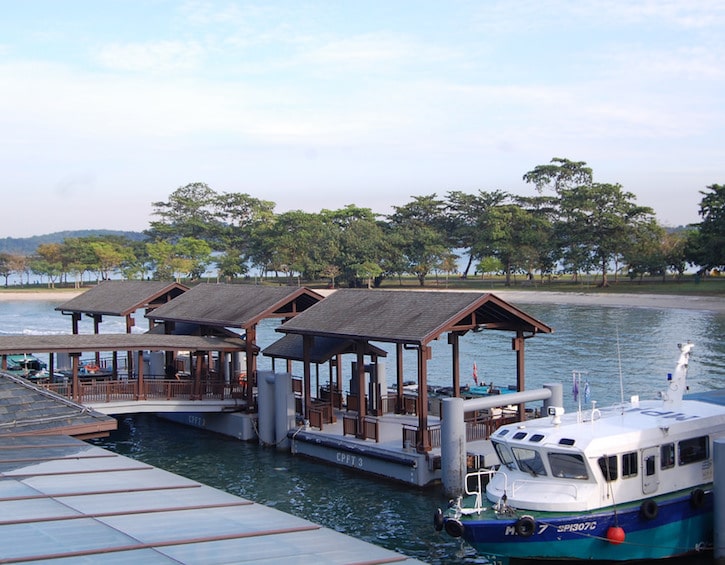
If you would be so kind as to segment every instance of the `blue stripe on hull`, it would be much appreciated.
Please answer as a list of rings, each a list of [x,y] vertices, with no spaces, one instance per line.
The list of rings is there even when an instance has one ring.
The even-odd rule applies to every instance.
[[[712,547],[713,531],[712,496],[709,492],[702,507],[693,509],[687,497],[660,503],[656,518],[645,519],[641,516],[639,507],[617,512],[616,522],[625,532],[625,541],[619,545],[609,542],[606,537],[608,528],[616,524],[613,513],[558,517],[546,519],[542,516],[537,517],[534,533],[528,538],[515,533],[515,520],[463,520],[464,530],[462,537],[481,554],[498,555],[519,558],[625,560],[656,559],[681,555]]]

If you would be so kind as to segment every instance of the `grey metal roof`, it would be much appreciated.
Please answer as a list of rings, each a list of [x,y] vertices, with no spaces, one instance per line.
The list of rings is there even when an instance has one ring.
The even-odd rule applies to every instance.
[[[429,291],[363,290],[342,289],[336,291],[316,305],[281,325],[277,330],[281,332],[399,343],[424,344],[449,331],[465,331],[480,328],[516,331],[550,333],[553,329],[490,293]]]
[[[349,339],[326,337],[315,337],[310,353],[310,362],[318,364],[325,363],[335,356],[348,353],[353,353],[357,351],[357,345],[355,341]],[[300,361],[304,361],[303,336],[289,333],[263,350],[264,356]],[[365,355],[375,355],[381,357],[387,357],[387,352],[366,342],[365,347]]]
[[[44,433],[91,437],[116,429],[117,423],[114,418],[101,414],[65,398],[38,387],[26,380],[0,371],[0,436],[15,436]]]
[[[55,308],[55,310],[66,312],[77,312],[91,314],[101,314],[115,316],[125,316],[134,312],[139,309],[152,307],[163,304],[185,292],[187,287],[178,283],[171,283],[164,281],[105,281],[91,288],[79,295]]]
[[[41,352],[60,352],[75,353],[97,351],[125,351],[148,350],[181,351],[240,351],[245,349],[245,342],[242,338],[224,337],[206,337],[182,335],[170,335],[150,333],[142,334],[82,334],[46,335],[0,336],[0,354],[11,354]]]
[[[126,564],[264,563],[268,565],[307,563],[330,565],[359,562],[374,563],[421,563],[405,556],[191,480],[65,436],[41,436],[24,438],[0,437],[0,562],[48,562]]]
[[[185,293],[166,304],[155,309],[148,317],[155,320],[197,323],[212,326],[247,328],[263,319],[273,317],[289,317],[295,315],[322,300],[322,296],[304,287],[276,287],[260,285],[230,284],[219,284],[203,283],[192,288]]]

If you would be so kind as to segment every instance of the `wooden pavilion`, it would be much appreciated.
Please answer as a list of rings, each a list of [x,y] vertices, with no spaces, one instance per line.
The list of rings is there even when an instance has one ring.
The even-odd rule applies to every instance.
[[[524,341],[540,333],[550,333],[553,329],[491,293],[464,292],[371,290],[342,289],[336,291],[320,302],[282,325],[277,331],[302,337],[296,357],[303,360],[304,388],[307,393],[304,403],[307,415],[312,402],[309,396],[313,355],[317,341],[331,338],[351,344],[344,351],[354,351],[357,357],[355,381],[358,390],[351,390],[351,397],[357,397],[357,437],[364,438],[366,410],[366,371],[365,356],[371,351],[370,342],[394,343],[396,347],[396,372],[398,404],[403,403],[403,349],[414,349],[417,353],[417,400],[418,428],[416,434],[416,450],[427,453],[431,448],[428,424],[427,363],[431,357],[430,343],[445,334],[452,349],[452,375],[453,395],[460,396],[459,338],[470,331],[509,331],[513,333],[512,348],[516,356],[516,378],[518,390],[524,390],[525,382]],[[524,406],[519,406],[519,417],[524,418]]]
[[[253,391],[256,375],[257,362],[256,327],[261,320],[269,318],[291,319],[322,300],[323,296],[305,287],[277,287],[258,285],[204,283],[196,286],[166,304],[155,309],[146,315],[154,324],[163,324],[165,333],[173,333],[179,324],[193,324],[198,326],[200,335],[207,335],[228,328],[237,328],[243,331],[246,344],[246,398],[248,407],[254,407],[254,395]]]

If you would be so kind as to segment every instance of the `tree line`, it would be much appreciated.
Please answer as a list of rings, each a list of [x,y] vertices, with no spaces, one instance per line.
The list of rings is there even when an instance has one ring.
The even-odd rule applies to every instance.
[[[30,279],[31,274],[44,278],[52,287],[57,281],[81,283],[90,272],[99,281],[118,275],[128,279],[184,280],[201,278],[209,269],[215,269],[219,278],[230,281],[254,272],[308,281],[327,280],[331,286],[378,286],[386,279],[414,276],[422,287],[433,273],[458,274],[464,278],[474,275],[502,274],[508,286],[516,275],[547,277],[566,272],[575,278],[584,273],[600,272],[600,286],[610,285],[610,275],[631,277],[683,275],[689,264],[704,272],[725,267],[725,185],[714,184],[701,191],[700,222],[681,230],[668,230],[659,224],[651,208],[637,204],[635,196],[618,184],[595,182],[592,170],[585,163],[556,158],[527,172],[522,179],[534,188],[531,196],[517,196],[502,190],[480,191],[474,194],[454,190],[442,195],[415,196],[386,215],[352,204],[336,210],[275,212],[275,203],[242,193],[218,193],[204,183],[192,183],[175,190],[166,201],[152,203],[154,218],[140,241],[117,235],[65,238],[62,243],[43,243],[30,255],[0,253],[0,276],[18,275]]]

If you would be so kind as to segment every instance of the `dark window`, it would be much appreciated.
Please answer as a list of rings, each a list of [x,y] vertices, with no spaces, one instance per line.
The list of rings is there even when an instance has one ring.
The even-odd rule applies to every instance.
[[[627,478],[636,476],[638,473],[637,465],[638,459],[636,452],[631,452],[622,455],[622,477]]]
[[[544,437],[544,435],[540,434],[533,434],[529,439],[529,441],[534,442],[540,442]]]
[[[559,444],[562,445],[572,446],[575,444],[575,440],[570,438],[562,438],[561,440],[560,438]]]
[[[607,457],[599,457],[598,462],[599,466],[606,480],[610,482],[616,480],[618,476],[617,469],[617,456],[609,456]]]
[[[705,460],[709,457],[708,451],[709,441],[708,436],[703,436],[681,441],[678,443],[678,464],[683,465]]]
[[[527,432],[516,432],[518,433],[514,434],[513,439],[518,440],[525,438],[527,434]]]
[[[553,475],[557,477],[582,480],[588,480],[588,475],[587,470],[582,455],[573,453],[567,453],[551,452],[549,455],[549,463]]]
[[[653,455],[645,457],[645,470],[646,476],[651,476],[655,474],[656,470],[655,462],[657,458]]]
[[[675,467],[675,448],[674,443],[669,443],[661,446],[660,453],[661,451],[661,469],[669,469]]]

